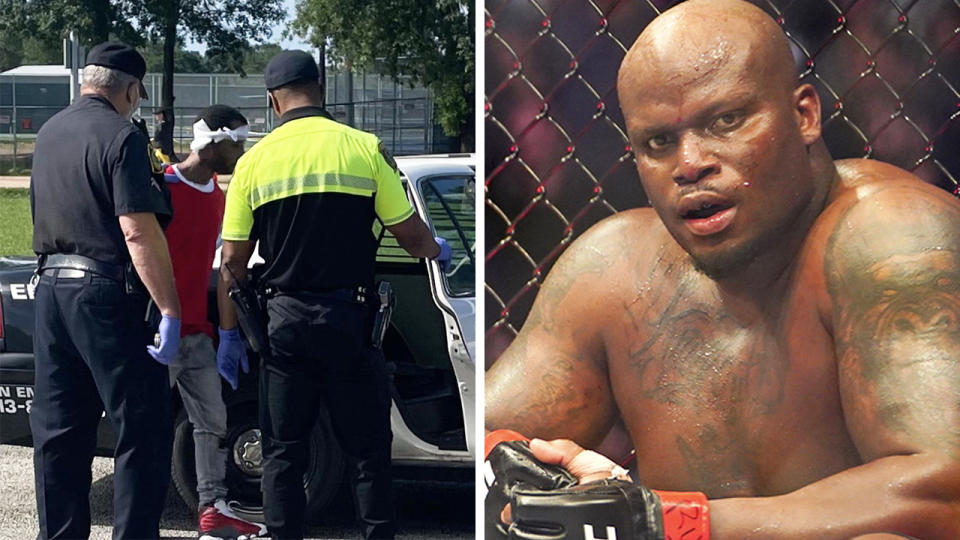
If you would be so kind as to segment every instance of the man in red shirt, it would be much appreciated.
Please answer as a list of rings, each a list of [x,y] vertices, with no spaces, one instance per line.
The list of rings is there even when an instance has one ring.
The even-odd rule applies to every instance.
[[[166,231],[178,294],[182,308],[181,344],[177,356],[169,365],[171,384],[177,384],[194,433],[200,516],[198,531],[200,540],[214,540],[242,535],[262,535],[267,532],[264,526],[241,519],[233,513],[225,499],[227,491],[224,481],[227,456],[224,440],[226,432],[226,408],[221,395],[220,375],[236,390],[238,379],[237,359],[218,365],[213,342],[213,325],[208,321],[207,304],[209,280],[224,211],[225,197],[216,180],[216,174],[230,174],[243,151],[248,127],[246,119],[237,109],[222,105],[213,105],[201,111],[193,124],[194,138],[191,144],[191,153],[182,162],[166,166],[165,177],[171,196],[175,216]],[[244,371],[249,370],[244,357]]]

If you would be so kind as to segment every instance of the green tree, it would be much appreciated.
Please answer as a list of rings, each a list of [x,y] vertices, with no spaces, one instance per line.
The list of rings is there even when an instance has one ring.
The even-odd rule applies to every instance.
[[[22,47],[23,35],[22,30],[26,21],[26,5],[16,0],[0,0],[0,71],[5,71],[22,64]]]
[[[172,0],[0,0],[0,62],[18,64],[24,59],[23,51],[28,35],[44,44],[56,43],[58,50],[60,40],[76,29],[81,42],[88,46],[111,39],[118,39],[139,47],[152,43],[162,43],[162,66],[163,79],[160,100],[161,107],[173,107],[173,75],[175,71],[178,39],[188,37],[207,46],[207,62],[218,69],[243,72],[243,61],[252,41],[257,41],[269,33],[272,25],[283,18],[281,0],[207,0],[196,2]],[[198,58],[182,52],[183,65],[196,69],[203,65]]]
[[[243,70],[247,73],[263,73],[269,60],[275,55],[283,50],[279,44],[268,43],[266,44],[256,45],[249,50],[245,56],[243,63]]]
[[[191,37],[195,42],[207,44],[207,61],[243,73],[243,58],[250,45],[250,40],[257,40],[269,33],[272,25],[284,17],[280,0],[207,0],[200,2],[189,2],[178,0],[114,0],[128,18],[136,21],[138,25],[149,38],[163,43],[163,76],[160,105],[164,108],[173,108],[173,76],[175,69],[174,57],[178,37]],[[106,0],[86,0],[91,1],[110,1]]]
[[[206,57],[199,52],[185,49],[182,43],[177,42],[174,53],[174,73],[211,73]],[[164,55],[163,42],[148,41],[138,48],[146,60],[148,72],[162,72]]]
[[[6,71],[15,67],[23,63],[23,39],[20,33],[0,26],[0,57],[0,72]]]
[[[436,114],[446,134],[460,137],[464,149],[473,149],[474,56],[472,2],[460,0],[301,0],[291,30],[317,46],[326,44],[329,57],[337,62],[359,68],[371,68],[382,66],[386,74],[398,81],[400,73],[413,76],[411,82],[417,82],[431,89],[435,98]]]
[[[143,41],[142,35],[125,16],[123,6],[131,0],[33,0],[26,2],[20,1],[24,13],[23,22],[25,31],[40,40],[56,42],[58,47],[62,39],[68,37],[70,30],[76,31],[80,42],[88,46],[112,39],[117,39],[139,46]],[[6,14],[0,13],[0,18],[7,18]],[[16,3],[18,0],[7,0]]]
[[[123,16],[118,3],[107,0],[0,0],[0,68],[8,69],[17,65],[39,63],[43,64],[60,63],[62,59],[62,39],[68,37],[70,30],[75,30],[81,43],[89,45],[115,38],[137,45],[143,41],[139,33]]]

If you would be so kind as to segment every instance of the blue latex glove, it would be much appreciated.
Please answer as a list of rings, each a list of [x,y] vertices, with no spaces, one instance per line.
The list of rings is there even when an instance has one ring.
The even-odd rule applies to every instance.
[[[440,253],[433,259],[440,264],[441,268],[444,272],[448,271],[451,265],[452,253],[452,249],[447,241],[442,237],[437,236],[435,239],[440,248]]]
[[[167,365],[175,358],[179,345],[180,337],[181,323],[180,319],[163,314],[158,330],[159,338],[159,344],[151,345],[146,346],[148,353],[157,361],[162,364]]]
[[[249,373],[249,367],[245,342],[241,336],[238,327],[230,330],[218,329],[220,340],[217,352],[217,370],[235,391],[238,387],[239,377],[239,368],[242,367],[244,373]]]

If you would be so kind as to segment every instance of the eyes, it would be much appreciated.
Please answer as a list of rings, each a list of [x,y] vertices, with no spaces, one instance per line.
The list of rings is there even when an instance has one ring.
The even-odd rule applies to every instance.
[[[711,131],[718,132],[730,131],[740,126],[744,118],[743,112],[738,111],[733,111],[722,114],[714,120],[711,126]]]
[[[740,110],[725,112],[712,118],[705,131],[709,135],[724,135],[734,131],[742,125],[746,118],[745,112]],[[663,153],[669,150],[676,142],[677,134],[672,132],[661,132],[656,133],[649,137],[643,142],[642,147],[649,153],[654,154]]]
[[[650,150],[657,152],[665,150],[668,146],[674,142],[674,137],[671,135],[663,134],[659,134],[649,138],[644,145]]]

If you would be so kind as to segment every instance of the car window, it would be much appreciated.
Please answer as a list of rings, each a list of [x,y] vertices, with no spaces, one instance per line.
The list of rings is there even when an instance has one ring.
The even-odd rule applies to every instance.
[[[453,253],[451,266],[444,276],[447,293],[453,297],[468,297],[475,295],[475,221],[474,176],[456,175],[454,176],[434,176],[426,178],[419,183],[419,190],[427,210],[427,218],[436,235],[444,237],[449,243]]]
[[[408,254],[399,244],[395,236],[389,230],[385,228],[380,220],[376,219],[373,225],[373,233],[375,237],[379,239],[378,248],[376,256],[376,260],[378,264],[394,264],[411,265],[415,266],[421,263],[419,259]]]

